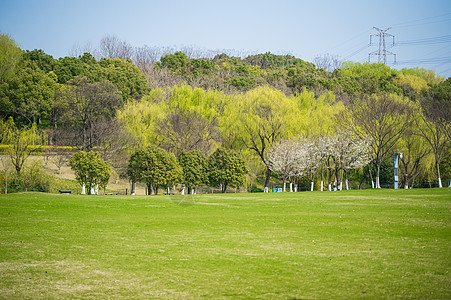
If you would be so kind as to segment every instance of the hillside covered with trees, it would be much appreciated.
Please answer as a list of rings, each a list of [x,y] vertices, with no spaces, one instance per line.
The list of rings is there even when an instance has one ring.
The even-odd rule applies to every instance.
[[[41,50],[21,50],[8,35],[0,35],[0,137],[2,156],[1,187],[9,181],[17,186],[25,185],[23,167],[28,155],[51,156],[62,165],[70,163],[67,157],[78,151],[94,152],[118,175],[148,185],[149,190],[184,185],[189,191],[203,185],[257,188],[268,188],[276,184],[294,183],[295,187],[330,189],[334,186],[367,185],[377,187],[393,183],[393,153],[403,153],[400,163],[400,182],[407,187],[422,183],[449,184],[451,172],[451,79],[438,76],[432,71],[418,68],[397,70],[380,63],[361,63],[347,62],[332,65],[329,56],[317,57],[314,64],[292,56],[267,53],[242,56],[189,49],[182,51],[147,47],[133,48],[126,42],[113,37],[102,38],[100,49],[56,59]],[[162,168],[167,180],[159,181],[151,169],[137,170],[150,161],[168,161]],[[227,160],[233,168],[221,175]],[[173,172],[163,168],[174,163]],[[246,177],[232,178],[242,172]],[[209,174],[207,170],[215,170],[215,175]]]

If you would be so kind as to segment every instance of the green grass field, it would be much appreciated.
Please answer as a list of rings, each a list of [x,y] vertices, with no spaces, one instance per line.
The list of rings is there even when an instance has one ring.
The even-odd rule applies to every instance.
[[[314,192],[267,194],[238,194],[183,196],[87,196],[28,193],[0,195],[0,299],[104,298],[153,299],[159,298],[182,299],[214,298],[243,299],[391,299],[396,298],[451,299],[451,191],[445,189],[375,190],[340,192]]]

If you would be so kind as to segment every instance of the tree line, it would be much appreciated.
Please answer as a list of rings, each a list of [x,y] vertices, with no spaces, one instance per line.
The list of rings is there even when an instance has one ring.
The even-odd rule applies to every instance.
[[[242,184],[267,188],[272,180],[313,186],[315,182],[322,186],[328,180],[327,188],[331,189],[332,182],[338,186],[349,178],[353,182],[381,187],[381,177],[386,176],[392,152],[402,152],[401,177],[405,185],[436,180],[441,187],[442,173],[447,177],[451,173],[450,132],[450,80],[436,75],[431,71],[419,68],[396,70],[382,64],[343,62],[339,68],[331,67],[330,57],[314,59],[318,66],[289,55],[255,54],[242,57],[219,53],[168,51],[149,47],[135,48],[114,37],[105,37],[101,42],[101,51],[82,52],[76,57],[54,58],[40,50],[22,51],[8,35],[0,35],[0,112],[4,152],[9,154],[18,175],[27,156],[50,147],[55,153],[67,146],[74,151],[94,152],[121,176],[146,184],[149,191],[183,182],[188,173],[183,172],[166,182],[148,181],[149,176],[131,172],[131,162],[160,152],[151,147],[156,147],[176,157],[194,151],[207,159],[218,149],[233,150],[246,164],[247,175]],[[213,184],[211,180],[204,179],[194,185],[184,182],[187,189],[204,184]],[[166,161],[166,156],[160,153],[160,159]],[[228,184],[214,182],[223,187]],[[141,162],[133,166],[137,170]],[[5,167],[3,177],[7,176]]]

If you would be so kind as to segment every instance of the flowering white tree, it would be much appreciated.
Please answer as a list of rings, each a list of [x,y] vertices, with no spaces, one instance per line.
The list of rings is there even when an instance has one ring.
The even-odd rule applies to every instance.
[[[286,181],[294,175],[294,170],[297,158],[296,149],[296,145],[297,143],[293,140],[282,140],[274,145],[268,152],[268,158],[270,169],[281,174],[283,178],[283,191],[286,192]]]
[[[324,191],[324,169],[326,168],[329,172],[329,191],[331,188],[332,167],[334,164],[334,160],[332,148],[333,144],[331,141],[330,137],[326,136],[321,136],[316,139],[316,146],[321,162],[320,166],[321,170],[321,182],[320,191]]]
[[[372,159],[371,150],[371,141],[368,139],[361,138],[356,135],[351,131],[347,130],[340,130],[339,133],[340,138],[339,139],[341,142],[337,145],[341,146],[338,153],[338,160],[340,163],[341,167],[345,174],[345,179],[346,189],[349,190],[348,178],[348,174],[349,170],[359,168],[364,166],[369,163]],[[340,184],[340,190],[342,187]]]
[[[307,177],[311,182],[311,192],[314,188],[314,180],[317,173],[322,163],[323,156],[318,146],[319,139],[315,138],[305,139],[301,140],[299,144],[299,148],[303,154],[303,158],[301,164],[299,165],[300,169],[299,168],[300,173]]]
[[[324,163],[329,170],[329,190],[331,190],[331,179],[334,174],[337,186],[342,190],[342,182],[341,178],[345,174],[346,189],[349,189],[348,178],[348,174],[349,170],[359,168],[367,164],[371,161],[370,140],[360,138],[351,130],[340,129],[336,131],[334,135],[328,136],[305,138],[302,137],[295,140],[284,140],[274,145],[268,153],[268,157],[272,171],[278,172],[283,175],[284,186],[283,190],[286,191],[286,181],[290,178],[305,176],[310,180],[311,184],[310,190],[313,192],[315,177]],[[323,190],[323,177],[322,175],[321,190]]]

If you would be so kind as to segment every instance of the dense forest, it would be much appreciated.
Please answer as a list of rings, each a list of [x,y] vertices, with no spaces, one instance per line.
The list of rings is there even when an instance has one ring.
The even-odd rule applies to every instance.
[[[16,185],[27,185],[18,179],[24,171],[24,162],[29,155],[52,155],[59,158],[60,164],[69,163],[68,157],[80,150],[88,152],[93,151],[119,176],[137,181],[146,181],[130,167],[146,157],[165,157],[159,149],[177,158],[181,165],[190,159],[203,164],[206,169],[214,169],[215,162],[212,157],[229,155],[239,165],[241,160],[245,165],[240,170],[246,177],[215,182],[219,175],[209,178],[208,172],[190,184],[186,170],[180,170],[172,180],[158,185],[167,187],[184,183],[189,189],[200,185],[235,186],[257,189],[283,183],[294,183],[296,187],[317,187],[332,189],[332,184],[341,188],[343,184],[383,186],[393,184],[393,153],[401,153],[399,167],[400,184],[407,187],[420,183],[449,184],[451,173],[451,80],[437,75],[432,71],[420,68],[396,70],[381,63],[336,62],[331,56],[316,57],[314,64],[292,56],[267,53],[242,56],[224,53],[144,47],[136,48],[114,37],[105,37],[100,44],[100,48],[57,59],[41,50],[21,50],[8,35],[0,35],[0,118],[2,162],[1,184],[5,185],[6,179],[16,179]]]

